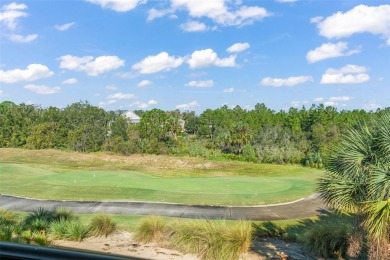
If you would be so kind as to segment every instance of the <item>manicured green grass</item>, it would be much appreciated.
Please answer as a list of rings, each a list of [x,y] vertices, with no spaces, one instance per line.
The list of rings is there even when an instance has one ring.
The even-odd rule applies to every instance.
[[[46,151],[29,151],[18,149],[8,149],[8,155],[0,148],[0,155],[4,155],[0,161],[0,193],[39,198],[56,199],[97,200],[128,200],[153,201],[210,205],[253,205],[277,203],[295,200],[314,193],[316,180],[321,175],[322,171],[296,166],[269,165],[234,162],[223,163],[210,162],[195,158],[188,158],[161,156],[145,156],[123,157],[104,155],[89,155],[65,152],[51,151],[51,155]],[[19,156],[9,156],[14,152],[20,152]],[[174,162],[180,166],[174,167]]]

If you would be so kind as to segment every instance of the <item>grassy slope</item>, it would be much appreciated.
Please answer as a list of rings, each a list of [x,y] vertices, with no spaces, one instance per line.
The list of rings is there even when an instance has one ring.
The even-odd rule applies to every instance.
[[[250,205],[276,203],[294,200],[313,193],[316,180],[322,173],[321,171],[295,166],[288,166],[232,162],[212,162],[197,158],[161,156],[145,156],[135,155],[130,157],[102,154],[83,154],[50,150],[35,151],[18,149],[0,149],[0,193],[14,194],[18,195],[42,198],[93,200],[115,199],[160,201],[197,204],[230,205]]]

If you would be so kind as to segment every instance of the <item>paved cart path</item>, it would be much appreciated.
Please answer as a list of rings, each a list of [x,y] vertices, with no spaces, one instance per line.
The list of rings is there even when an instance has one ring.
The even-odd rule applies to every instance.
[[[72,209],[76,213],[93,213],[104,212],[112,214],[141,215],[151,215],[168,216],[186,218],[230,219],[263,220],[276,220],[309,217],[315,216],[326,212],[329,210],[319,198],[316,193],[306,198],[291,202],[278,204],[255,206],[207,206],[191,205],[170,203],[148,202],[124,201],[91,201],[49,200],[26,198],[8,195],[0,195],[0,208],[19,211],[32,211],[42,207],[46,209],[53,209],[59,207],[64,207]]]

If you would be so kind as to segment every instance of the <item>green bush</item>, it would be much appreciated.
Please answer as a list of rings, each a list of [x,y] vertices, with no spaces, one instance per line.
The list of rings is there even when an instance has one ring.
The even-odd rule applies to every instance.
[[[89,225],[89,231],[92,236],[103,236],[103,234],[106,238],[107,236],[115,231],[116,231],[116,224],[109,215],[105,214],[99,214],[92,218],[92,219]]]
[[[50,211],[40,207],[39,209],[32,212],[27,216],[25,218],[23,223],[26,229],[39,230],[39,231],[47,229],[50,223],[53,219],[53,212]]]
[[[302,241],[305,247],[314,254],[318,256],[327,258],[332,257],[345,257],[348,249],[348,243],[350,236],[348,228],[344,226],[340,226],[337,228],[331,228],[328,226],[316,226],[314,225],[309,228],[302,237]]]
[[[56,208],[52,214],[52,219],[55,220],[62,220],[60,219],[67,220],[71,220],[76,218],[72,210],[67,208],[59,207],[61,208]]]
[[[14,212],[8,210],[0,209],[0,226],[7,225],[13,225],[17,223],[17,215],[13,213]]]
[[[59,220],[55,220],[50,223],[49,229],[49,233],[52,237],[54,239],[63,239],[66,237],[68,226],[70,222],[70,221],[65,219],[61,219]]]
[[[88,231],[80,222],[74,221],[72,221],[68,223],[66,231],[65,239],[75,241],[81,241],[87,235]]]

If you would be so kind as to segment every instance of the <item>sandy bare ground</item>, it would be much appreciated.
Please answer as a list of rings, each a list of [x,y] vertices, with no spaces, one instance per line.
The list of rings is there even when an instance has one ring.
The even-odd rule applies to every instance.
[[[132,233],[124,231],[119,231],[107,237],[90,237],[85,239],[81,242],[68,241],[62,240],[54,240],[52,245],[56,246],[101,252],[109,254],[113,254],[157,260],[196,260],[200,259],[196,255],[186,254],[166,248],[154,243],[146,244],[138,243],[134,241]],[[300,245],[296,243],[287,243],[278,239],[268,238],[266,239],[256,239],[252,245],[251,251],[241,257],[242,260],[282,259],[298,259],[296,260],[316,259],[302,249]]]

